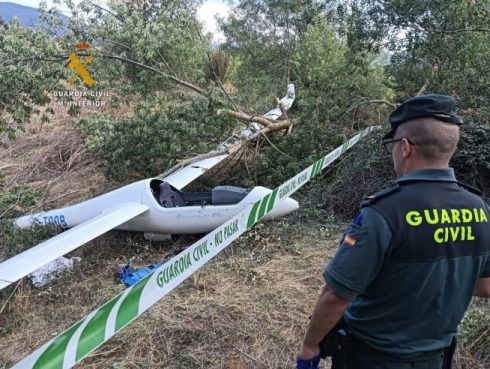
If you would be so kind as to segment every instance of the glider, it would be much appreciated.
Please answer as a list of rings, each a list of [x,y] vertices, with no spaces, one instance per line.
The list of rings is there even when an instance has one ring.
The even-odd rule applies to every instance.
[[[217,186],[209,192],[184,192],[180,189],[229,156],[224,154],[193,163],[171,174],[164,179],[150,178],[133,183],[110,192],[72,206],[24,216],[16,219],[15,223],[19,227],[28,227],[35,223],[44,224],[55,224],[61,227],[70,229],[7,260],[0,263],[0,290],[59,257],[77,248],[112,229],[144,232],[146,238],[156,240],[168,239],[171,234],[207,233],[234,216],[269,193],[270,189],[258,186],[250,190],[232,186]],[[300,206],[292,198],[284,198],[264,219],[283,216],[295,210]],[[258,123],[253,123],[220,145],[220,150],[250,135],[262,128]],[[295,98],[294,85],[288,85],[288,94],[279,101],[285,110],[289,109]],[[281,108],[275,108],[263,116],[274,120],[281,116]]]

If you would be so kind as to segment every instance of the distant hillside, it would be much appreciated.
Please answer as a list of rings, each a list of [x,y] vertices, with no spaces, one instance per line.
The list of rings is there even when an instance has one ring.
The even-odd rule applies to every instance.
[[[21,26],[31,28],[35,28],[39,27],[40,23],[40,19],[38,13],[38,9],[31,7],[25,6],[10,2],[0,2],[0,15],[6,23],[10,22],[12,18],[17,17]],[[69,22],[69,18],[61,14],[61,16],[65,25],[61,31],[65,31]]]

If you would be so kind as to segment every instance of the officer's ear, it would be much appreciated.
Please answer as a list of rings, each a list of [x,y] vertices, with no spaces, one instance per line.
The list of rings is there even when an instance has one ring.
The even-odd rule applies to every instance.
[[[411,144],[410,140],[404,137],[401,142],[402,148],[403,158],[407,157],[411,155],[414,148],[412,142]]]

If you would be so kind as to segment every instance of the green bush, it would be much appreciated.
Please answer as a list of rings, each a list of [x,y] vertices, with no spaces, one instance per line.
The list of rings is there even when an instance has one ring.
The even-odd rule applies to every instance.
[[[317,206],[333,214],[339,219],[346,221],[351,220],[359,210],[362,198],[369,195],[390,184],[392,179],[396,177],[390,156],[385,152],[380,143],[384,131],[376,131],[348,151],[327,175],[313,183],[312,193]]]
[[[331,27],[326,18],[321,18],[310,24],[302,35],[292,62],[294,81],[298,96],[289,114],[294,120],[294,126],[291,134],[287,137],[276,135],[270,139],[274,145],[266,145],[256,168],[259,183],[272,186],[276,186],[317,160],[367,126],[378,123],[375,118],[388,114],[385,104],[373,101],[391,97],[391,91],[384,83],[383,67],[376,61],[376,55],[367,55],[364,60],[354,59],[344,41],[338,37]]]
[[[60,229],[54,225],[47,225],[35,224],[28,228],[20,228],[16,227],[12,219],[4,219],[0,221],[0,259],[7,259],[22,252],[59,233]]]
[[[17,185],[7,189],[4,187],[2,178],[0,176],[0,219],[15,217],[21,215],[25,211],[35,206],[36,201],[39,194],[30,187],[26,185]]]
[[[339,218],[343,220],[348,220],[353,218],[359,209],[359,205],[363,197],[373,193],[390,184],[396,177],[391,158],[384,150],[381,145],[381,138],[384,132],[372,133],[370,137],[352,148],[335,168],[333,173],[314,183],[312,191],[318,206],[332,212]],[[461,131],[461,139],[456,153],[450,165],[454,168],[456,176],[459,181],[476,187],[482,191],[484,196],[490,196],[490,144],[488,140],[490,129],[484,126],[469,123],[462,126]]]
[[[467,123],[461,126],[461,137],[458,149],[452,161],[452,165],[455,169],[459,181],[469,184],[481,190],[486,197],[490,197],[490,144],[489,140],[490,134],[490,127],[473,123]]]
[[[27,229],[21,229],[15,226],[13,220],[15,217],[26,214],[34,207],[39,195],[38,192],[25,185],[12,187],[8,189],[4,188],[0,185],[1,192],[0,195],[0,259],[8,258],[17,254],[35,245],[41,241],[50,237],[59,231],[52,226],[42,226],[37,224]]]
[[[105,172],[110,179],[121,181],[157,175],[174,165],[178,159],[189,157],[215,149],[233,130],[235,122],[226,115],[217,115],[217,110],[226,106],[222,101],[212,95],[208,98],[200,95],[179,99],[171,98],[167,95],[161,98],[153,97],[141,101],[135,109],[134,115],[130,118],[122,118],[112,117],[99,113],[80,120],[77,124],[84,134],[88,148],[92,149],[103,162]]]

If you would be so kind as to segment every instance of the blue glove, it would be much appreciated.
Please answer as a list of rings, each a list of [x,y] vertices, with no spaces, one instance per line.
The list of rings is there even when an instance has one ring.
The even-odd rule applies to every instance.
[[[305,360],[301,359],[298,356],[296,359],[296,368],[299,369],[319,369],[318,367],[320,360],[320,356],[318,355],[309,360]]]

